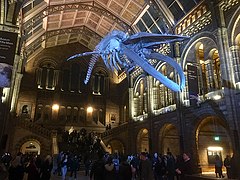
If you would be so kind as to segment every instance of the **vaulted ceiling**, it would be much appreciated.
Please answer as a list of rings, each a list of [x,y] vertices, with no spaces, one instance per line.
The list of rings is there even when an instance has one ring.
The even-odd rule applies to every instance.
[[[98,42],[109,32],[116,29],[131,33],[139,31],[150,31],[148,32],[159,30],[160,33],[165,33],[172,29],[174,22],[174,17],[172,12],[171,14],[171,6],[175,11],[176,7],[180,7],[181,4],[179,0],[171,0],[171,3],[164,2],[165,0],[152,1],[142,0],[77,0],[25,0],[20,11],[20,15],[18,20],[21,32],[23,52],[27,59],[30,59],[40,52],[45,48],[72,43],[78,42],[90,49],[94,49]],[[150,8],[152,12],[155,7],[155,14],[146,13]],[[140,19],[145,16],[145,22],[143,21],[137,26]],[[144,26],[149,26],[149,23],[152,28],[140,29]],[[193,0],[190,2],[195,2],[197,0]],[[183,6],[182,9],[184,11]]]
[[[102,37],[112,30],[117,29],[125,31],[133,31],[132,25],[143,11],[147,4],[144,0],[97,0],[93,1],[71,0],[49,0],[47,1],[43,1],[36,5],[28,11],[28,6],[24,6],[22,10],[21,26],[24,43],[25,51],[28,57],[29,56],[40,51],[44,48],[70,43],[79,42],[90,49],[93,49]]]

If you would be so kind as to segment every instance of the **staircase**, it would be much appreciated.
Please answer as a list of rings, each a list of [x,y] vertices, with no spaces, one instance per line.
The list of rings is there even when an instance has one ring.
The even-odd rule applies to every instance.
[[[49,146],[47,147],[51,147],[53,149],[50,149],[52,154],[58,154],[59,152],[58,141],[57,137],[57,133],[56,131],[52,131],[48,129],[43,127],[40,125],[30,121],[32,119],[24,117],[26,118],[16,119],[15,119],[14,123],[14,127],[21,128],[29,131],[33,134],[46,139],[48,143],[49,142],[51,143],[47,145]]]
[[[112,129],[106,131],[101,134],[101,139],[105,138],[105,137],[118,134],[124,131],[126,131],[127,128],[128,130],[129,123],[124,123],[126,124],[123,124],[117,127],[115,127]]]
[[[18,119],[14,122],[14,126],[16,127],[20,127],[24,129],[28,130],[33,133],[42,137],[48,138],[48,140],[51,136],[51,131],[39,125],[32,122],[28,119],[23,120]]]

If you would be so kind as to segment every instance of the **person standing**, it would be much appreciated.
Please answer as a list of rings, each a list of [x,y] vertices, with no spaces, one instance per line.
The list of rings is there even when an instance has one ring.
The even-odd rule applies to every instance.
[[[180,166],[176,169],[176,173],[180,176],[178,177],[182,180],[186,180],[191,178],[188,178],[188,175],[192,175],[194,171],[193,168],[194,170],[194,166],[192,161],[190,157],[190,154],[186,153],[183,153],[182,158],[183,158],[183,162],[178,165]]]
[[[139,168],[140,174],[140,180],[150,180],[154,179],[152,168],[152,164],[150,160],[148,159],[147,154],[146,152],[142,152],[140,156],[140,164]]]
[[[167,176],[168,180],[174,180],[175,172],[175,159],[171,152],[167,152],[167,164],[166,168],[167,172]]]
[[[230,179],[232,178],[231,165],[231,159],[230,155],[227,155],[225,159],[224,160],[224,165],[226,169],[227,178]]]
[[[155,162],[153,166],[153,168],[154,176],[155,180],[163,180],[163,176],[165,175],[166,171],[166,167],[161,155],[157,155],[157,160],[155,160]],[[156,155],[155,156],[156,158]]]
[[[62,176],[62,180],[65,180],[66,178],[66,176],[68,168],[68,162],[69,164],[68,159],[68,155],[66,154],[64,154],[64,156],[61,162],[61,168]]]
[[[132,169],[131,165],[127,162],[127,158],[128,160],[127,156],[122,156],[120,165],[119,167],[118,180],[131,180],[132,178]]]
[[[42,165],[41,170],[41,178],[39,179],[44,180],[50,180],[52,170],[53,166],[52,157],[49,155],[47,155]]]
[[[224,178],[224,177],[222,173],[222,168],[223,164],[221,159],[220,159],[219,155],[216,155],[215,158],[215,172],[217,179],[219,177],[220,178]]]
[[[31,157],[30,163],[29,164],[27,168],[26,167],[28,175],[28,176],[27,180],[39,180],[40,178],[40,174],[39,170],[36,165],[35,163],[36,161],[36,157]]]
[[[79,161],[77,155],[76,155],[72,158],[71,162],[70,169],[71,170],[70,177],[73,177],[73,175],[75,180],[77,179],[77,172],[79,168]]]
[[[239,161],[236,159],[238,159],[236,154],[233,154],[231,159],[230,162],[231,166],[231,170],[232,174],[231,173],[232,179],[239,179]]]
[[[105,180],[116,180],[117,176],[116,178],[116,170],[115,166],[113,162],[113,159],[110,155],[107,160],[105,165],[104,166],[105,173],[103,174],[105,174],[104,177]]]
[[[24,169],[22,159],[22,154],[20,151],[15,158],[11,161],[11,164],[9,170],[9,180],[22,180],[24,176]]]
[[[103,159],[103,154],[101,153],[98,154],[98,158],[94,163],[93,161],[92,167],[90,173],[90,180],[104,180],[104,167],[105,163]]]

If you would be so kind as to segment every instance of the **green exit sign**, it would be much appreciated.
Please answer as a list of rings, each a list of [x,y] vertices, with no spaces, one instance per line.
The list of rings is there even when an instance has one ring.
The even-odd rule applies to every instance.
[[[220,137],[218,136],[214,136],[214,140],[216,141],[220,141]]]

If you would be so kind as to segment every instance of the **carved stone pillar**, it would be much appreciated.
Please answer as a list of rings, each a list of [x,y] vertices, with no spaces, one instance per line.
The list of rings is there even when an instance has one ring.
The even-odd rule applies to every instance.
[[[214,86],[214,80],[212,68],[212,64],[210,59],[205,61],[206,74],[207,92],[211,92],[213,90]]]
[[[129,88],[129,118],[132,119],[133,119],[134,115],[134,99],[133,96],[134,98],[133,93],[133,88]]]
[[[147,87],[148,85],[147,90],[147,99],[148,97],[147,102],[147,112],[148,114],[152,113],[151,114],[153,113],[153,108],[154,110],[153,105],[153,77],[151,76],[147,76]]]
[[[15,82],[13,90],[12,98],[11,102],[12,106],[11,108],[11,112],[16,112],[17,102],[18,97],[19,95],[19,91],[21,83],[21,82],[23,75],[24,74],[18,73],[16,75]]]
[[[234,72],[234,78],[236,84],[237,82],[238,86],[239,89],[240,85],[240,60],[239,58],[240,50],[239,46],[231,46],[230,49],[232,53],[232,61]]]
[[[13,69],[12,78],[11,93],[10,98],[11,96],[11,112],[16,112],[18,96],[19,96],[19,93],[21,82],[23,75],[21,72],[21,71],[23,60],[20,56],[16,55],[15,56],[15,57]]]

